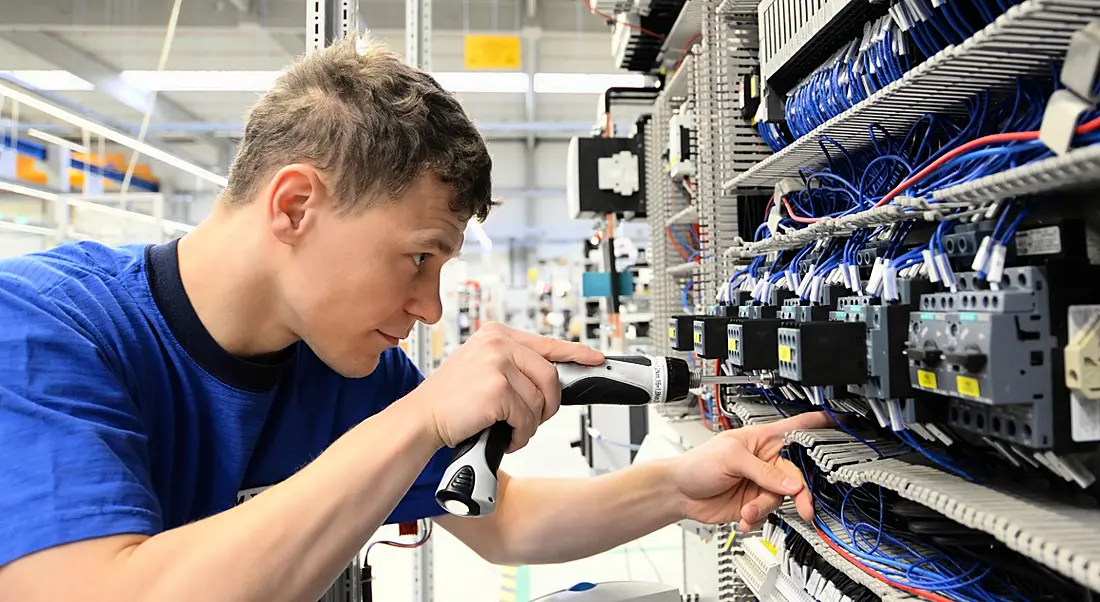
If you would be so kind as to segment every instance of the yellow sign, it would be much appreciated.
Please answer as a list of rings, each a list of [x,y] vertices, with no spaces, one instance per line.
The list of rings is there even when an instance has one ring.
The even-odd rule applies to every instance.
[[[962,395],[969,397],[976,398],[980,397],[980,389],[978,380],[970,377],[962,376],[957,376],[956,381],[958,392]]]
[[[479,35],[469,34],[464,37],[464,62],[466,70],[520,70],[522,65],[521,38],[517,35]]]
[[[931,372],[922,370],[918,370],[918,383],[921,387],[934,389],[937,388],[937,378],[935,374]]]
[[[729,337],[728,342],[728,351],[732,352],[736,352],[737,350],[737,340]]]
[[[786,362],[790,362],[792,357],[792,351],[791,347],[783,345],[779,345],[778,350],[779,360]]]

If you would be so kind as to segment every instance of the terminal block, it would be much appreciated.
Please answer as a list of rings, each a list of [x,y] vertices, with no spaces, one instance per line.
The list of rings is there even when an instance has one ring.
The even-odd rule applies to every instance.
[[[676,351],[690,352],[694,351],[694,323],[695,319],[705,317],[701,315],[684,315],[680,316],[674,316],[669,319],[669,337],[672,349]]]
[[[908,363],[904,354],[908,335],[910,312],[919,301],[920,294],[930,290],[930,283],[925,281],[903,280],[898,283],[899,299],[897,303],[885,305],[877,298],[866,296],[845,297],[838,301],[837,310],[830,314],[831,320],[863,324],[867,329],[867,361],[868,375],[866,384],[849,385],[848,391],[861,396],[876,399],[904,399],[912,396],[913,392],[909,382]]]
[[[778,369],[778,328],[782,322],[777,319],[761,319],[747,320],[739,319],[728,325],[727,332],[728,362],[744,371],[773,370]]]
[[[1059,338],[1064,340],[1066,307],[1077,297],[1088,294],[1087,288],[1073,282],[1093,282],[1097,276],[1096,268],[1055,263],[1042,267],[1029,266],[1006,268],[998,290],[984,290],[973,272],[957,275],[959,292],[921,295],[919,310],[911,313],[906,353],[912,387],[958,400],[948,411],[951,426],[1038,449],[1060,448],[1069,443],[1068,391],[1057,376],[1063,372]]]
[[[735,319],[722,316],[697,316],[693,322],[693,349],[697,355],[706,359],[725,359],[727,355],[727,326]]]
[[[752,304],[739,307],[739,312],[738,317],[744,320],[774,319],[778,317],[779,308],[773,305],[768,305]]]
[[[777,329],[778,347],[777,352],[779,376],[809,386],[843,386],[864,384],[867,380],[867,359],[866,355],[867,331],[863,323],[835,322],[820,322],[790,323]]]

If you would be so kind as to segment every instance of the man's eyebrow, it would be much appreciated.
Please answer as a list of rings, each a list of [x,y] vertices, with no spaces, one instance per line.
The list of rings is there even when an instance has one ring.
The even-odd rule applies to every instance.
[[[449,257],[453,256],[458,252],[459,248],[454,247],[445,237],[437,234],[420,235],[417,239],[417,244],[427,247],[433,248],[439,252]]]

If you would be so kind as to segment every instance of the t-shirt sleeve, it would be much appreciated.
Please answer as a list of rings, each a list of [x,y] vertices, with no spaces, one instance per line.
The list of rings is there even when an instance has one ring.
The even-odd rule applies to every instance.
[[[0,274],[0,525],[0,566],[35,552],[66,543],[124,533],[153,535],[162,529],[159,504],[150,483],[145,431],[137,407],[118,377],[113,357],[93,323],[103,310],[90,294],[86,300],[71,295],[61,298],[42,294],[30,283],[12,274]]]
[[[387,520],[387,524],[411,521],[441,515],[444,511],[435,500],[435,492],[442,479],[443,474],[453,457],[453,450],[448,447],[443,447],[433,455],[410,489]],[[387,368],[390,372],[390,382],[397,383],[397,390],[394,399],[400,399],[417,387],[424,379],[423,375],[403,351],[399,348],[393,351]]]

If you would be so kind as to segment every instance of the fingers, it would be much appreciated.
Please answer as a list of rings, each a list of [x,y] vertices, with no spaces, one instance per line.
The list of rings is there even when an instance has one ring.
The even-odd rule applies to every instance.
[[[735,472],[752,481],[764,489],[782,495],[794,495],[804,489],[803,482],[799,474],[789,474],[783,469],[762,460],[742,446],[738,446],[739,451],[733,455],[732,459],[735,463]]]
[[[808,430],[834,427],[834,423],[828,415],[822,412],[809,412],[771,423],[765,426],[768,431],[775,436],[781,437],[795,430]]]
[[[741,509],[740,515],[742,520],[741,527],[751,530],[757,528],[765,521],[768,514],[776,510],[783,502],[784,496],[762,489],[756,489],[757,494],[754,498],[751,491],[747,491],[745,498],[750,500]],[[812,496],[808,488],[804,486],[799,492],[792,496],[799,514],[803,518],[808,521],[812,520],[813,514]],[[789,477],[797,479],[800,483],[804,480],[799,470],[795,465],[784,459],[780,459],[776,468]]]
[[[792,496],[799,514],[804,520],[812,521],[814,513],[814,506],[812,493],[803,476],[798,467],[788,460],[784,458],[779,458],[779,468],[785,473],[797,477],[803,486],[799,492]]]
[[[538,354],[548,361],[559,362],[574,362],[586,365],[598,365],[604,361],[604,355],[600,352],[584,345],[555,339],[513,329],[494,323],[482,328],[492,328]]]
[[[541,422],[542,394],[536,386],[523,372],[514,366],[504,371],[511,393],[505,401],[506,405],[507,421],[513,428],[512,442],[506,452],[510,453],[522,448],[527,444]]]
[[[537,397],[525,397],[524,399],[537,417],[539,417],[539,424],[549,419],[558,411],[561,397],[561,388],[555,366],[532,350],[517,343],[512,350],[514,363],[518,369],[539,393]]]

